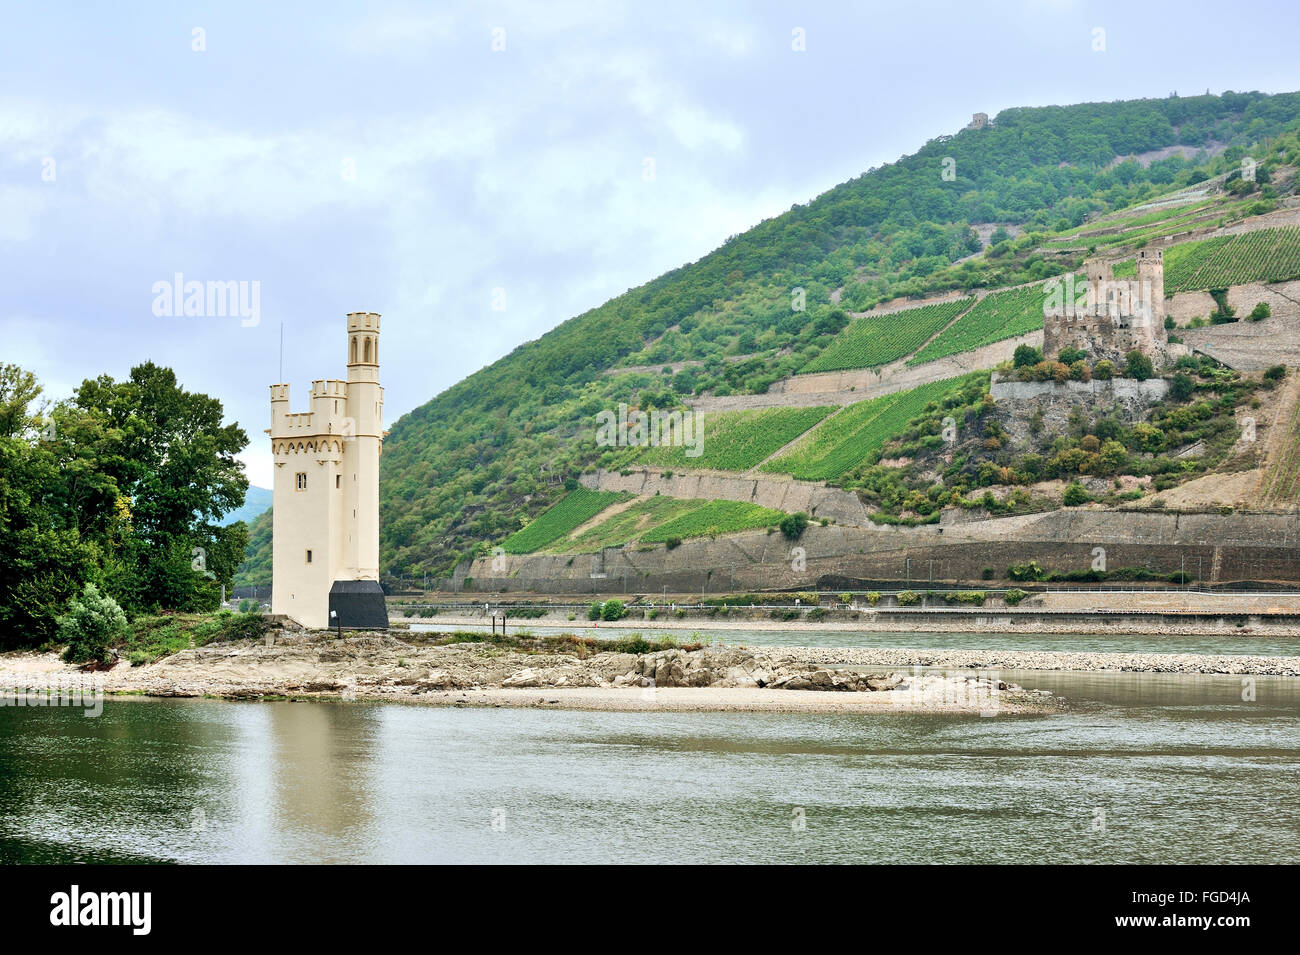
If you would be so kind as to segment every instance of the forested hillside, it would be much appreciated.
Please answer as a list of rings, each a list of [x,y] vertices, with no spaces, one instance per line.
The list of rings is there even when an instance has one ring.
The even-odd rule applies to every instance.
[[[814,364],[854,312],[891,299],[1024,283],[1074,269],[1089,251],[1066,242],[1046,252],[1043,244],[1079,228],[1089,214],[1119,208],[1232,170],[1244,154],[1294,126],[1300,114],[1300,95],[1226,94],[1003,111],[988,127],[934,138],[913,155],[866,173],[727,241],[716,251],[577,316],[462,381],[395,422],[385,445],[381,473],[381,563],[385,574],[448,573],[457,562],[501,542],[561,496],[583,470],[613,458],[593,441],[594,415],[621,402],[644,409],[677,407],[690,396],[761,392],[783,377],[812,368],[847,364],[838,352]],[[268,581],[269,514],[254,524],[241,583]],[[1176,145],[1190,147],[1193,153],[1142,164],[1120,158]],[[686,362],[678,371],[605,373],[612,368],[662,365]],[[972,225],[996,223],[990,247],[983,249]],[[1252,211],[1271,197],[1266,186]]]

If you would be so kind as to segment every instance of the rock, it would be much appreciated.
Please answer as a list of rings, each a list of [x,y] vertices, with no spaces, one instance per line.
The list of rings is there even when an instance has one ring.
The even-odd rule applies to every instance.
[[[525,668],[502,680],[502,686],[516,688],[537,687],[542,685],[542,679],[540,674],[531,668]]]

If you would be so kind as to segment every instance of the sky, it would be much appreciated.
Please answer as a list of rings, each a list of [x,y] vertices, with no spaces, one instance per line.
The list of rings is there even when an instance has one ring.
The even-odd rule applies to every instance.
[[[1300,62],[1294,54],[1300,7],[1289,0],[1260,0],[1231,15],[1218,3],[1093,3],[1047,0],[976,3],[604,3],[69,3],[61,8],[0,0],[0,359],[35,371],[51,399],[65,398],[85,377],[122,376],[145,359],[174,368],[184,387],[215,396],[250,435],[243,459],[253,484],[271,486],[268,384],[291,382],[294,410],[303,411],[312,379],[345,377],[346,312],[381,312],[381,374],[388,423],[549,328],[673,268],[702,257],[732,235],[968,123],[972,114],[1014,107],[1211,92],[1300,90]],[[171,308],[177,274],[183,283],[237,283],[246,308],[233,316],[204,300],[198,315]]]

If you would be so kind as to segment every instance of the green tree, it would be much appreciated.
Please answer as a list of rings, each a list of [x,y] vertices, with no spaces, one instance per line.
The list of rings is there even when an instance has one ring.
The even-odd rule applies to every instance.
[[[1081,484],[1077,482],[1073,482],[1067,486],[1064,493],[1063,502],[1065,506],[1070,507],[1078,506],[1088,502],[1091,498]]]
[[[129,378],[118,383],[108,376],[87,380],[77,389],[68,413],[78,412],[86,418],[79,429],[102,474],[111,478],[119,494],[129,501],[129,528],[110,566],[111,584],[128,608],[162,607],[193,611],[214,610],[221,583],[229,583],[247,545],[247,527],[241,522],[222,528],[219,518],[242,504],[248,483],[236,456],[247,444],[247,435],[237,423],[223,424],[223,409],[219,400],[180,388],[173,371],[148,362],[132,369]]]
[[[64,504],[71,475],[60,466],[54,432],[40,402],[41,388],[32,374],[14,365],[0,365],[0,648],[40,646],[55,639],[58,614],[97,572],[98,549],[83,538]]]

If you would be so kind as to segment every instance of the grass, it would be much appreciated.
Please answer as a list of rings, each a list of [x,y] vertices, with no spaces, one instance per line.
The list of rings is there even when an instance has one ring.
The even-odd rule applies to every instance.
[[[915,365],[968,351],[1009,338],[1025,334],[1043,327],[1045,290],[1042,282],[1033,285],[987,295],[910,359],[907,365]]]
[[[763,470],[790,474],[797,478],[809,480],[835,480],[861,463],[891,439],[902,433],[910,421],[921,414],[930,402],[940,400],[948,393],[965,385],[970,375],[928,383],[916,388],[856,403],[830,419],[787,453],[763,466]]]
[[[241,614],[223,611],[213,615],[177,614],[141,615],[130,622],[131,633],[125,641],[112,648],[133,665],[143,665],[187,649],[203,646],[216,640],[260,637],[268,627],[267,619],[260,613]]]
[[[661,496],[657,496],[638,501],[607,517],[599,523],[589,528],[575,538],[562,538],[553,542],[547,549],[556,553],[591,553],[607,547],[618,547],[638,538],[644,531],[683,515],[699,505],[699,501]]]
[[[698,457],[687,457],[688,448],[680,446],[636,448],[629,459],[657,466],[742,471],[756,466],[776,451],[818,423],[835,409],[828,407],[807,407],[803,408],[773,408],[750,411],[720,412],[703,415],[701,453]]]
[[[851,323],[814,359],[800,370],[799,374],[873,367],[889,363],[913,352],[960,313],[970,306],[973,300],[967,297],[947,302],[923,306],[885,315],[862,317]]]
[[[506,553],[519,554],[532,553],[565,536],[611,505],[627,499],[630,495],[623,493],[595,491],[580,487],[573,490],[531,522],[505,539],[502,545]]]

